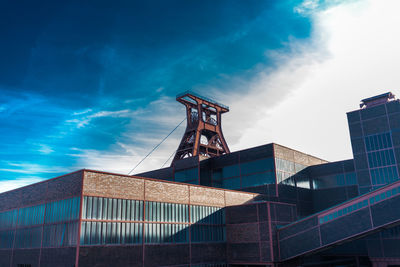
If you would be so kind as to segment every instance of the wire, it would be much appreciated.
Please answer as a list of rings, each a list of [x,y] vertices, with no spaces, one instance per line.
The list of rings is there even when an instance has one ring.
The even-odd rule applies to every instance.
[[[162,169],[168,161],[173,157],[171,156],[174,156],[177,151],[178,150],[175,150],[164,163],[161,167]]]
[[[130,173],[131,173],[151,154],[173,133],[186,119],[185,117],[168,135],[158,144],[140,161],[139,162],[135,167],[131,169],[132,170],[128,172],[128,175],[130,175]]]

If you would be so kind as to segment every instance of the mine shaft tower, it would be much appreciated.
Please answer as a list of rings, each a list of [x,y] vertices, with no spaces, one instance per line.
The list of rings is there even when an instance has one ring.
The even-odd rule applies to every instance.
[[[187,124],[185,132],[171,164],[172,166],[175,161],[188,157],[197,156],[208,158],[225,154],[230,152],[222,133],[221,124],[221,114],[229,111],[229,107],[216,102],[210,99],[198,95],[189,91],[176,96],[176,100],[186,106]]]

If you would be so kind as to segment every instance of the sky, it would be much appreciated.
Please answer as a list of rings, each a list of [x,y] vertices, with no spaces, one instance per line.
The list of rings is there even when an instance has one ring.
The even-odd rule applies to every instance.
[[[0,12],[0,183],[0,192],[5,191],[84,168],[126,174],[173,129],[185,118],[184,106],[175,101],[175,96],[183,91],[190,90],[212,98],[230,107],[230,112],[223,115],[222,128],[229,147],[233,151],[273,142],[331,161],[350,159],[352,154],[345,112],[357,109],[361,99],[389,91],[400,96],[400,78],[398,74],[400,58],[399,0],[242,0],[160,1],[75,1],[5,1]],[[134,173],[170,166],[168,159],[176,149],[186,127],[183,123],[159,148],[136,169]]]

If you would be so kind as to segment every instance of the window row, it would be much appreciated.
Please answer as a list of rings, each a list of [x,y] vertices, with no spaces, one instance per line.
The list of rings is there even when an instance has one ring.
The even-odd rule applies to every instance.
[[[45,208],[45,204],[34,206],[22,208],[18,210],[18,214],[17,223],[18,226],[27,226],[34,225],[43,224]]]
[[[41,242],[42,226],[38,227],[24,228],[18,229],[16,230],[15,243],[14,248],[38,248],[41,246]]]
[[[148,243],[184,243],[188,242],[188,224],[161,224],[154,223],[150,224],[145,224],[145,242]]]
[[[268,184],[272,184],[275,183],[275,179],[274,172],[270,171],[267,172],[259,173],[244,176],[240,177],[241,176],[227,179],[219,180],[213,180],[213,186],[221,188],[230,189],[237,189],[250,187]]]
[[[276,172],[277,178],[277,183],[280,183],[293,176],[293,173],[290,173],[277,170]]]
[[[396,166],[391,166],[393,167],[386,167],[382,168],[372,169],[370,171],[372,183],[373,185],[377,185],[388,184],[398,180],[398,178]]]
[[[15,226],[22,227],[38,225],[45,223],[54,223],[58,222],[65,221],[77,220],[79,217],[80,199],[79,197],[72,198],[58,201],[51,202],[44,204],[17,209],[4,212],[0,212],[0,229],[14,228]]]
[[[347,173],[343,174],[327,175],[329,176],[315,177],[313,179],[313,188],[316,189],[320,189],[336,187],[341,186],[356,185],[357,183],[356,173],[354,172],[349,172]]]
[[[3,212],[0,212],[0,229],[4,229],[13,228],[16,226],[17,220],[18,211],[16,208],[15,210],[11,210]]]
[[[191,232],[191,242],[220,242],[225,241],[225,227],[218,225],[194,225],[184,224],[150,223],[145,223],[143,228],[143,223],[94,222],[87,221],[82,223],[81,230],[81,237],[80,241],[81,245],[93,245],[116,244],[138,244],[142,243],[143,231],[144,230],[144,242],[149,244],[168,243],[187,243],[189,240],[189,228]],[[61,242],[58,238],[57,243]]]
[[[118,199],[97,197],[91,197],[85,196],[83,201],[82,214],[83,219],[110,220],[135,221],[143,221],[143,201],[135,200]]]
[[[198,180],[199,175],[199,171],[198,168],[191,168],[193,169],[188,169],[177,171],[175,173],[174,178],[175,176],[175,181],[180,182],[185,182],[189,181]]]
[[[378,202],[382,201],[388,198],[393,196],[398,195],[400,194],[400,187],[396,187],[374,196],[369,199],[371,205]]]
[[[143,227],[143,223],[129,223],[107,222],[82,222],[81,229],[80,245],[117,244],[131,244],[142,243]]]
[[[43,235],[43,247],[59,247],[72,246],[76,246],[77,242],[78,229],[79,225],[76,221],[72,223],[66,223],[47,225],[44,226]]]
[[[275,183],[275,177],[274,172],[271,171],[260,173],[244,176],[242,176],[242,188],[244,188],[262,185]]]
[[[82,218],[84,219],[132,221],[143,221],[143,201],[94,197],[84,197],[83,205]],[[168,222],[189,223],[189,205],[172,203],[156,202],[149,201],[145,203],[145,221],[158,222]],[[194,223],[199,222],[209,224],[224,224],[225,215],[224,210],[218,207],[203,206],[191,205],[191,213],[190,222]]]
[[[393,149],[386,149],[388,150],[383,150],[375,152],[372,152],[368,153],[368,160],[370,168],[373,168],[381,166],[393,165],[396,164]]]
[[[273,172],[274,168],[274,163],[273,158],[264,158],[259,160],[241,163],[223,167],[222,168],[214,169],[212,175],[213,180],[218,181],[228,178],[238,177],[242,175],[246,175],[263,172],[269,171]]]
[[[369,151],[378,150],[392,147],[392,143],[391,136],[389,132],[386,133],[378,134],[365,137],[366,148],[368,152]]]
[[[365,200],[361,201],[352,205],[341,209],[324,216],[319,219],[319,223],[322,224],[330,221],[339,217],[344,216],[355,211],[368,206],[368,200]]]
[[[79,219],[80,201],[80,197],[74,197],[76,198],[71,198],[58,201],[52,202],[46,204],[46,213],[45,222],[48,223],[52,223],[64,221],[68,221],[75,220]]]
[[[193,223],[214,224],[225,224],[225,211],[223,208],[215,207],[203,206],[191,205],[190,210],[190,222]]]
[[[234,164],[236,165],[232,165],[217,169],[214,169],[213,172],[212,177],[213,175],[213,180],[219,180],[227,178],[235,177],[240,176],[240,171],[239,164]]]
[[[214,182],[213,186],[222,188],[227,189],[240,189],[241,187],[241,178],[240,176],[238,177],[228,179],[224,179],[224,180],[218,182],[214,180],[213,182]]]
[[[8,230],[0,231],[0,249],[5,249],[14,247],[13,246],[14,236],[15,230],[10,230],[12,229]]]
[[[77,222],[73,223],[69,223],[48,225],[44,226],[43,235],[43,247],[53,247],[72,246],[76,246],[77,241],[78,227],[78,223]],[[41,243],[42,235],[42,226],[38,227],[26,228],[21,228],[16,230],[15,241],[15,248],[33,248],[40,247]],[[12,248],[13,246],[15,230],[8,230],[4,231],[0,231],[0,248]]]
[[[278,170],[294,174],[295,173],[299,172],[304,169],[308,167],[308,166],[290,161],[279,158],[275,158],[276,168],[276,170]]]
[[[259,160],[242,163],[241,162],[240,167],[241,175],[245,175],[253,173],[257,173],[267,171],[273,171],[274,169],[274,161],[272,157],[270,158],[264,158]]]
[[[146,202],[146,221],[165,222],[189,222],[188,205],[184,204],[167,203],[159,202]]]
[[[275,159],[276,165],[276,170],[278,170],[294,174],[296,172],[295,167],[295,163],[291,161],[286,160],[278,158]]]

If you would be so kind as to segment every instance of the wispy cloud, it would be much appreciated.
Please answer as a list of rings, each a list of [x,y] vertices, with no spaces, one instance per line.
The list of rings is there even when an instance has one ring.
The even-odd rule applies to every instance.
[[[74,113],[71,115],[77,116],[78,115],[82,115],[88,113],[92,111],[92,109],[88,108],[90,109],[86,109],[81,111],[72,112]]]
[[[44,154],[50,154],[55,151],[49,146],[45,144],[39,144],[39,147],[41,147],[37,150],[41,153]]]
[[[307,15],[311,12],[309,11],[313,11],[319,6],[320,0],[305,0],[299,5],[294,7],[294,11],[301,14],[306,15]]]
[[[52,173],[58,173],[67,172],[71,170],[70,167],[53,166],[49,166],[32,163],[20,162],[5,162],[5,165],[9,167],[1,168],[0,167],[0,171],[16,173],[31,174]]]
[[[74,157],[79,158],[79,164],[84,168],[105,171],[123,173],[128,173],[131,167],[136,160],[140,157],[138,153],[134,150],[129,150],[129,153],[115,153],[104,151],[97,150],[93,149],[84,149],[72,148],[72,153],[67,155]]]
[[[90,123],[93,119],[105,117],[118,118],[120,118],[125,117],[123,118],[133,117],[137,112],[127,109],[123,109],[125,110],[109,111],[99,111],[92,114],[75,119],[70,119],[66,120],[66,123],[71,124],[76,124],[76,128],[81,128],[90,124]],[[91,109],[81,112],[74,113],[74,115],[81,115],[86,114],[92,111]]]
[[[0,193],[8,191],[25,186],[42,181],[43,179],[44,178],[33,176],[30,177],[22,177],[17,179],[11,180],[0,180]]]

